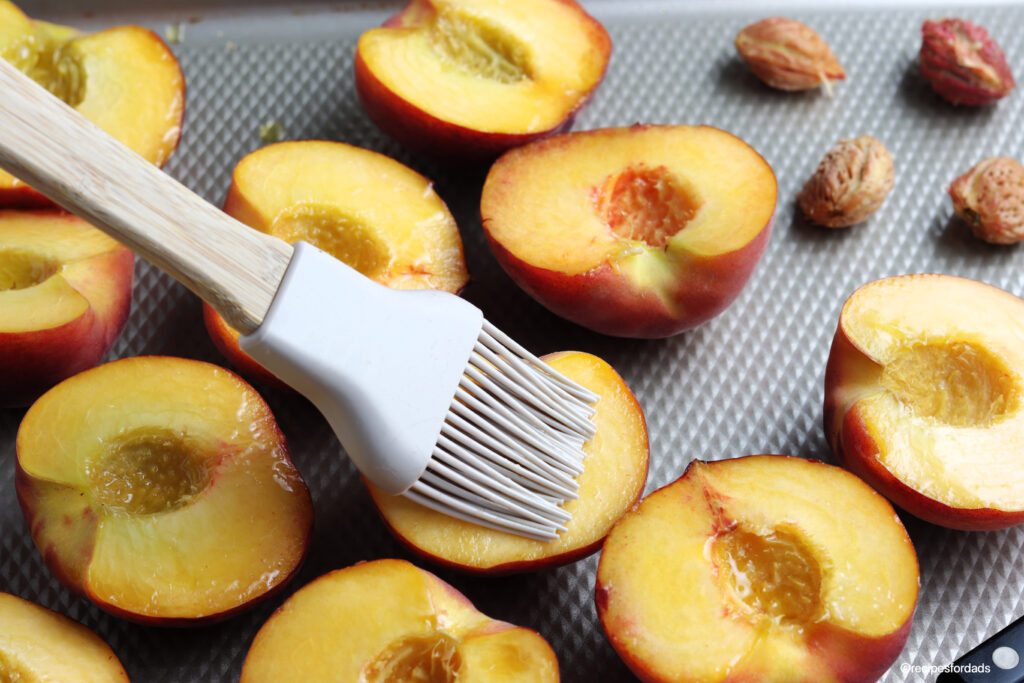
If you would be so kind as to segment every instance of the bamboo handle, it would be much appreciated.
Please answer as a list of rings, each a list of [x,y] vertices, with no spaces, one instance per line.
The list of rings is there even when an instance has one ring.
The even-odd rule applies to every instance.
[[[250,333],[260,325],[278,288],[293,251],[288,243],[247,227],[218,210],[100,129],[4,60],[0,58],[0,166],[73,213],[79,215],[176,279],[210,304],[239,332]]]

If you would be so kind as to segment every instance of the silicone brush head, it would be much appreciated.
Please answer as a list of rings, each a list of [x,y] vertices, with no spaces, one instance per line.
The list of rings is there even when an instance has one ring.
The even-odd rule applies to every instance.
[[[416,502],[449,515],[494,528],[544,540],[553,539],[571,517],[561,505],[577,495],[576,477],[583,471],[583,445],[594,435],[593,406],[598,397],[550,368],[485,320],[477,343],[464,372],[425,472],[404,494]]]

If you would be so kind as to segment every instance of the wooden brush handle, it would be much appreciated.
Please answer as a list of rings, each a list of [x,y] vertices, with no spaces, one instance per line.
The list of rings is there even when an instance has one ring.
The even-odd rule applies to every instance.
[[[238,331],[248,334],[260,325],[278,288],[293,251],[288,243],[245,226],[212,206],[97,127],[4,60],[0,58],[0,166],[68,210],[93,224],[175,278],[211,305]]]

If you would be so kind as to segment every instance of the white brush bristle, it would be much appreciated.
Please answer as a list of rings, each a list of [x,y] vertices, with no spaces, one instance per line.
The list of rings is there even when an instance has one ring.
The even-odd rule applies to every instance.
[[[593,437],[596,429],[591,419],[598,396],[550,368],[485,320],[474,351],[466,368],[425,473],[403,495],[424,506],[473,523],[544,541],[554,539],[571,517],[561,506],[578,495],[576,477],[583,471],[583,445]]]

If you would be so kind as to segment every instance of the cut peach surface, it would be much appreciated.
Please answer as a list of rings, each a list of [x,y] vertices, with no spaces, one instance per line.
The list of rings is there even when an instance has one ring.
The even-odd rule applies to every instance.
[[[241,683],[274,683],[291,680],[307,683],[343,681],[379,683],[423,681],[441,683],[556,683],[559,679],[558,662],[548,643],[537,632],[492,619],[476,610],[470,601],[449,584],[403,560],[382,559],[331,572],[311,582],[291,596],[267,621],[256,636],[246,658],[241,676]]]
[[[704,126],[667,126],[637,125],[554,136],[508,152],[495,163],[487,177],[480,202],[483,226],[497,261],[524,290],[556,314],[601,333],[628,337],[662,337],[686,330],[719,314],[738,296],[765,249],[773,222],[777,191],[773,170],[753,148],[727,132]]]
[[[873,281],[854,292],[842,308],[826,371],[824,419],[827,437],[840,462],[907,511],[936,524],[961,529],[996,529],[1024,522],[1024,458],[1019,447],[1024,436],[1024,348],[1024,299],[978,281],[944,275],[909,275]]]
[[[0,211],[0,406],[26,405],[56,383],[99,362],[108,351],[123,329],[130,309],[134,269],[134,253],[77,217],[55,212]]]
[[[490,160],[505,150],[567,127],[602,79],[611,53],[611,41],[605,29],[572,0],[522,0],[513,3],[496,0],[413,0],[381,27],[362,34],[355,55],[355,82],[360,99],[370,118],[385,132],[410,149],[428,156],[451,160]]]
[[[311,243],[379,283],[397,289],[433,289],[458,293],[469,280],[457,225],[447,207],[427,179],[402,164],[376,152],[341,143],[322,141],[295,141],[269,145],[247,155],[236,165],[225,203],[225,212],[251,227],[291,243],[301,240]],[[245,374],[278,385],[282,384],[238,347],[238,334],[207,304],[203,314],[212,339],[225,356]]]
[[[66,617],[41,606],[7,593],[0,592],[0,680],[12,683],[41,683],[49,681],[74,681],[78,683],[127,683],[128,677],[116,655],[104,641],[88,628]]]
[[[307,487],[290,461],[287,444],[266,404],[255,391],[230,371],[199,361],[160,357],[136,357],[108,363],[65,380],[40,398],[27,412],[18,431],[16,482],[19,499],[35,543],[51,572],[66,585],[116,615],[143,622],[176,625],[225,617],[280,589],[300,566],[310,538],[313,510]]]
[[[589,554],[596,550],[612,526],[641,496],[647,478],[649,449],[644,415],[632,392],[609,364],[593,355],[577,352],[564,352],[543,357],[552,367],[600,396],[594,419],[597,429],[596,435],[585,446],[584,472],[579,475],[579,497],[564,506],[573,517],[558,538],[549,542],[542,542],[492,530],[437,513],[400,496],[389,496],[369,483],[371,494],[385,521],[397,538],[426,559],[466,571],[490,574],[533,570],[569,562]]]
[[[108,133],[154,164],[162,166],[178,144],[184,110],[184,79],[175,56],[156,34],[139,26],[122,26],[87,35],[70,28],[30,19],[11,2],[0,0],[0,57],[6,59]],[[51,205],[48,199],[0,169],[0,206],[38,207]]]
[[[646,497],[614,527],[603,548],[596,582],[596,602],[600,620],[612,645],[642,681],[675,682],[757,681],[787,683],[876,681],[898,656],[908,637],[919,586],[917,559],[909,538],[890,504],[856,477],[841,468],[789,456],[753,456],[707,463],[694,461],[680,479]]]

